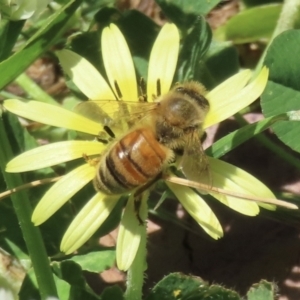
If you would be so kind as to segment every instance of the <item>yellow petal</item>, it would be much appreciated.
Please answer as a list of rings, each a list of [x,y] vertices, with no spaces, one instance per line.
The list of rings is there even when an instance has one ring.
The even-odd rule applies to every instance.
[[[162,28],[155,42],[150,55],[148,74],[147,83],[147,89],[148,101],[151,101],[153,95],[157,95],[157,81],[160,80],[161,88],[161,94],[167,93],[170,89],[173,79],[177,63],[179,50],[179,42],[180,36],[177,28],[174,24],[170,24],[166,23]]]
[[[187,187],[175,184],[170,182],[165,182],[178,199],[187,211],[205,231],[208,234],[214,239],[218,239],[223,236],[223,231],[221,226],[217,218],[211,209],[203,199],[196,193],[191,189]]]
[[[115,206],[120,196],[107,196],[100,193],[97,193],[81,210],[72,222],[65,233],[62,240],[60,249],[67,254],[69,254],[73,252],[83,245],[95,232],[99,228],[109,215]]]
[[[257,203],[246,200],[240,199],[235,197],[231,197],[227,195],[211,192],[210,194],[225,205],[234,210],[242,214],[249,216],[254,216],[258,215],[260,211],[259,207]]]
[[[22,172],[34,170],[51,166],[68,161],[82,157],[82,162],[84,162],[83,154],[90,155],[96,155],[101,153],[105,147],[104,145],[98,142],[86,141],[65,141],[63,142],[59,142],[42,146],[36,148],[23,153],[13,159],[7,164],[6,171],[15,173],[16,172]]]
[[[74,52],[64,49],[66,50],[57,51],[56,54],[59,59],[63,69],[73,81],[78,88],[91,100],[108,99],[116,99],[112,91],[107,83],[102,76],[94,66],[87,60]]]
[[[241,72],[230,78],[210,92],[206,96],[206,97],[210,103],[210,109],[208,113],[204,122],[204,129],[212,125],[220,122],[228,118],[249,105],[259,97],[263,91],[266,85],[268,77],[268,70],[265,66],[259,74],[251,83],[244,87],[247,82],[251,76],[251,72],[248,70]]]
[[[209,156],[209,163],[213,181],[212,184],[215,187],[223,189],[227,191],[232,191],[236,193],[264,198],[275,198],[274,194],[261,182],[253,176],[241,169],[217,159],[211,158]],[[216,193],[212,192],[211,194],[216,198],[226,205],[235,210],[243,214],[250,216],[256,216],[259,212],[259,208],[256,202],[249,201],[226,195]],[[267,209],[274,210],[276,206],[269,204],[259,204]]]
[[[45,221],[51,216],[64,204],[75,194],[84,186],[95,177],[95,167],[89,165],[89,164],[85,164],[70,172],[54,184],[46,193],[39,202],[34,210],[32,217],[32,221],[35,225],[39,225]]]
[[[146,225],[139,224],[139,222],[135,214],[134,199],[132,195],[128,200],[122,219],[119,230],[117,242],[116,256],[117,258],[117,265],[120,270],[127,271],[131,265],[136,255],[138,248],[140,244],[142,233],[145,229],[142,227]],[[141,205],[139,212],[141,219],[145,222],[147,215],[147,206],[146,202],[147,198],[147,195],[144,195],[142,200]]]
[[[19,100],[15,99],[10,99],[4,101],[4,107],[9,111],[15,114],[28,119],[45,124],[59,127],[63,127],[69,129],[94,135],[98,135],[102,127],[99,123],[95,122],[77,114],[58,106],[40,102],[36,101],[23,102]]]
[[[251,77],[251,70],[244,70],[231,77],[206,94],[206,98],[207,98],[210,104],[210,109],[208,113],[204,122],[204,129],[218,122],[219,118],[222,118],[222,116],[219,116],[219,111],[224,107],[224,103],[226,103],[231,100],[234,96],[242,90],[250,79]],[[234,114],[231,113],[230,116]]]
[[[118,94],[115,87],[115,82],[117,82],[122,94],[124,100],[131,101],[138,101],[138,94],[137,83],[134,66],[131,54],[127,44],[122,34],[116,25],[110,23],[110,27],[104,28],[101,39],[101,43],[102,55],[105,68],[107,76],[109,80],[111,86],[114,90],[117,96]]]

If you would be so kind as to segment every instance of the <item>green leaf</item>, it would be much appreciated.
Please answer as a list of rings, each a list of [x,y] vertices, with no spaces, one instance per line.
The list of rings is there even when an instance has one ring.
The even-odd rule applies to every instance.
[[[144,58],[148,61],[150,56],[150,52],[152,48],[154,42],[157,36],[157,34],[160,28],[153,20],[147,17],[142,13],[136,10],[130,10],[125,13],[121,19],[116,22],[117,25],[123,34],[129,46],[131,52],[133,56],[139,56]]]
[[[179,81],[188,81],[193,79],[196,80],[200,77],[199,71],[199,67],[201,62],[201,59],[206,52],[210,44],[212,35],[211,30],[205,19],[201,17],[197,19],[188,35],[184,38],[183,42],[183,46],[180,52],[180,56],[178,62],[177,74],[176,76]]]
[[[33,268],[31,268],[28,272],[22,284],[21,291],[20,289],[19,295],[19,299],[40,299],[40,295]]]
[[[213,88],[238,72],[240,68],[238,53],[236,49],[231,42],[219,42],[213,41],[198,67],[196,80],[200,82],[209,90],[213,89]]]
[[[50,46],[54,44],[57,40],[64,32],[66,28],[67,24],[69,20],[73,15],[80,4],[81,4],[82,0],[72,0],[67,4],[59,9],[56,13],[49,18],[49,22],[30,38],[26,44],[20,50],[4,61],[0,63],[0,74],[6,74],[0,77],[0,90],[9,83],[21,73],[38,57],[47,50]]]
[[[73,261],[67,260],[68,261],[57,262],[53,262],[52,265],[53,270],[56,276],[70,284],[71,288],[70,289],[70,297],[66,299],[81,300],[83,299],[88,300],[95,300],[100,299],[91,289],[87,284],[84,277],[81,269],[79,265]]]
[[[0,41],[1,39],[0,48],[0,62],[7,58],[10,54],[13,48],[22,29],[25,22],[25,20],[17,21],[13,21],[2,19],[0,25]]]
[[[282,0],[243,0],[244,3],[248,6],[253,6],[265,4],[272,3],[276,2],[281,3],[284,1]]]
[[[133,59],[137,74],[137,78],[144,78],[145,82],[147,82],[148,61],[147,60],[140,57],[133,57]]]
[[[269,48],[265,60],[265,65],[269,68],[270,72],[269,80],[265,90],[261,97],[261,104],[264,115],[268,117],[291,111],[300,111],[300,67],[299,69],[300,61],[299,51],[300,39],[300,30],[290,30],[284,32],[275,38]],[[300,152],[300,141],[298,137],[300,129],[300,121],[281,121],[272,126],[272,128],[279,139],[294,150]]]
[[[250,289],[247,294],[247,299],[250,300],[271,300],[275,299],[276,293],[276,286],[272,283],[263,280],[258,283],[259,284],[254,284]]]
[[[178,299],[179,294],[181,299],[185,299],[186,296],[192,293],[198,289],[207,287],[206,283],[199,278],[195,277],[191,277],[178,273],[172,273],[163,278],[160,282],[157,283],[151,291],[146,300],[159,300],[157,299],[165,300]]]
[[[25,130],[21,125],[17,116],[13,114],[9,113],[5,113],[2,115],[4,124],[7,134],[10,143],[14,152],[14,156],[19,154],[23,151],[25,150],[25,138],[24,134]]]
[[[7,240],[16,245],[24,252],[26,251],[26,247],[24,241],[15,213],[10,201],[1,201],[0,206],[0,226],[5,234],[6,235],[2,234],[0,240],[0,246],[6,249],[8,249]]]
[[[230,40],[237,44],[248,43],[262,39],[271,37],[277,22],[282,6],[281,4],[271,4],[269,5],[262,5],[245,10],[234,16],[223,26],[218,29],[215,33],[216,37],[223,40]]]
[[[182,28],[188,28],[192,25],[199,15],[205,15],[214,7],[221,1],[219,0],[204,1],[186,0],[156,0],[156,2],[161,8],[166,16],[175,23],[178,27]]]
[[[155,286],[150,293],[146,300],[174,300],[178,299],[185,300],[197,300],[201,299],[206,300],[212,299],[217,300],[242,300],[237,293],[231,290],[222,287],[217,285],[208,286],[208,284],[198,277],[187,276],[179,273],[174,273],[168,275]]]
[[[113,265],[115,261],[115,251],[113,250],[103,250],[101,251],[91,252],[87,254],[83,255],[77,255],[72,257],[71,260],[75,262],[81,266],[82,270],[98,273],[103,271],[113,266]]]
[[[273,80],[273,74],[270,74],[269,80],[266,87],[265,91],[262,95],[261,102],[263,110],[264,115],[268,117],[269,116],[275,115],[279,113],[291,111],[300,109],[300,91],[297,86],[293,87],[288,87],[289,83],[287,82],[274,82],[279,79],[275,78]],[[287,78],[290,75],[286,74]],[[278,80],[284,80],[284,78]],[[292,82],[291,85],[295,85]]]
[[[222,138],[214,143],[214,144],[205,150],[206,154],[213,157],[218,158],[224,155],[249,139],[262,132],[271,126],[275,123],[279,121],[287,118],[286,114],[282,114],[277,116],[267,118],[256,123],[250,124],[238,129]]]
[[[96,6],[98,10],[95,14],[94,17],[95,22],[99,23],[98,24],[98,28],[101,30],[105,27],[109,26],[110,23],[114,22],[122,17],[122,16],[121,12],[117,9],[108,5],[106,4],[108,3],[103,3],[103,7],[100,8],[100,10],[98,5]],[[102,1],[100,2],[104,2],[106,1]]]
[[[65,299],[69,299],[70,292],[71,286],[65,281],[55,275],[54,274],[54,278],[57,289],[59,299],[63,300]]]
[[[105,288],[102,294],[101,295],[101,300],[124,300],[123,292],[120,287],[115,285],[115,286]]]
[[[101,56],[99,55],[100,43],[99,45],[100,39],[100,35],[98,32],[92,31],[94,32],[86,32],[79,35],[73,36],[71,42],[71,46],[72,50],[76,52],[78,54],[86,58],[92,63],[94,67],[96,67],[101,74],[104,74],[104,69],[100,67],[101,65]]]
[[[24,252],[23,251],[20,247],[8,239],[5,239],[6,243],[10,250],[9,253],[13,253],[13,254],[18,260],[22,260],[22,264],[26,269],[30,269],[28,268],[31,267],[31,263],[28,254]],[[27,263],[24,262],[29,262],[29,266]]]

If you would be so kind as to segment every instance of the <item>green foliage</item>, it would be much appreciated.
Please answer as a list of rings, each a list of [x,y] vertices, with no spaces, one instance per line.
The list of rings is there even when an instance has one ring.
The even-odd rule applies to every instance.
[[[123,292],[122,292],[121,288],[117,286],[112,286],[114,287],[109,287],[105,289],[101,295],[101,300],[112,300],[110,299],[119,300],[124,300]]]
[[[20,289],[19,295],[20,299],[39,299],[39,288],[36,281],[35,276],[33,269],[29,270],[22,284],[21,291]]]
[[[71,258],[71,260],[75,262],[81,266],[82,270],[98,273],[110,268],[114,263],[115,259],[115,251],[113,250],[102,250],[104,251],[99,251],[91,252],[87,254],[83,255],[77,255]]]
[[[156,0],[157,3],[161,8],[167,17],[179,27],[183,29],[187,29],[192,26],[192,25],[196,20],[199,16],[207,14],[208,12],[220,2],[220,0],[204,1],[198,1],[196,2],[192,0]]]
[[[191,28],[189,33],[184,38],[184,43],[180,53],[179,61],[178,66],[179,64],[178,72],[177,76],[180,81],[187,81],[194,80],[199,78],[199,74],[201,59],[207,50],[210,44],[212,35],[210,28],[203,17],[199,17],[195,22]]]
[[[228,152],[232,150],[251,138],[267,129],[275,123],[281,120],[288,120],[288,116],[286,114],[282,114],[274,117],[270,117],[256,123],[244,126],[241,128],[236,130],[222,138],[206,149],[206,154],[213,157],[218,158],[224,155]]]
[[[66,294],[62,295],[62,299],[70,298],[76,300],[84,299],[91,300],[95,300],[100,298],[93,293],[93,292],[87,284],[85,280],[84,275],[80,266],[80,265],[72,261],[64,261],[62,262],[53,262],[52,265],[53,271],[58,278],[63,280],[67,282],[70,286],[69,292],[66,285],[61,285],[61,289],[60,293],[66,292]]]
[[[235,291],[226,288],[219,285],[209,285],[199,277],[188,276],[178,273],[174,273],[168,275],[153,288],[146,300],[171,300],[175,299],[190,300],[207,300],[211,299],[218,300],[242,300],[242,297],[238,295]],[[274,287],[272,284],[266,281],[262,281],[259,283],[254,285],[247,294],[247,300],[273,300],[275,295]]]
[[[250,300],[273,300],[275,295],[276,295],[276,286],[273,284],[264,280],[263,280],[258,283],[259,284],[254,284],[250,289],[247,294],[247,299]]]
[[[124,13],[122,17],[116,23],[120,28],[126,37],[126,39],[131,50],[133,56],[142,57],[148,61],[149,60],[151,48],[159,30],[159,27],[150,19],[143,14],[135,10],[131,10]]]
[[[11,52],[24,25],[24,20],[18,21],[1,20],[3,21],[0,24],[0,35],[1,39],[0,50],[0,62],[6,59],[11,53]]]
[[[235,47],[229,42],[218,42],[212,41],[208,50],[205,54],[200,63],[196,72],[198,76],[195,77],[209,90],[213,89],[213,88],[224,81],[231,76],[237,73],[240,67],[238,57],[238,53]]]
[[[244,3],[248,6],[257,6],[266,4],[277,3],[281,3],[284,1],[282,0],[243,0]]]
[[[300,110],[300,83],[298,79],[300,75],[300,71],[299,67],[300,61],[299,52],[300,34],[300,30],[290,30],[285,32],[284,32],[274,39],[267,52],[265,59],[265,64],[270,70],[270,74],[268,83],[261,100],[262,109],[265,117],[273,116],[291,111],[296,111]],[[272,128],[278,137],[286,144],[294,150],[300,152],[300,144],[299,139],[295,138],[298,134],[300,129],[300,124],[298,120],[291,120],[278,122],[272,126]]]
[[[0,88],[2,88],[13,80],[41,55],[52,45],[57,41],[60,36],[64,33],[69,20],[72,16],[80,4],[81,4],[82,0],[73,0],[68,3],[55,13],[48,22],[25,43],[22,48],[11,56],[6,60],[0,63],[0,73],[6,75],[0,77]],[[7,34],[4,31],[3,34]]]
[[[268,5],[262,5],[247,9],[242,11],[238,14],[232,17],[226,24],[219,28],[216,32],[216,36],[220,39],[226,40],[230,40],[237,44],[249,43],[262,39],[270,38],[275,28],[282,6],[281,4],[272,4]]]
[[[146,300],[157,300],[155,299],[168,300],[176,299],[189,300],[204,299],[241,300],[237,293],[215,285],[209,286],[201,278],[188,276],[178,273],[174,273],[167,276],[156,285],[150,293]]]

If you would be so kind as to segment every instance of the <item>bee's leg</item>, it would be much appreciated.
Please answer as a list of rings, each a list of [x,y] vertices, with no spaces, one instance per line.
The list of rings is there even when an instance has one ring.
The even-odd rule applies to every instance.
[[[90,160],[91,160],[89,156],[85,153],[83,153],[82,156],[84,160],[85,160],[88,164]]]
[[[201,143],[203,143],[206,139],[207,137],[207,133],[204,131],[201,137]]]
[[[136,216],[141,226],[144,222],[142,220],[139,213],[140,211],[141,202],[142,198],[142,194],[148,189],[155,183],[160,179],[162,178],[162,172],[159,173],[159,174],[147,183],[138,189],[136,191],[134,194],[134,204]]]
[[[85,153],[82,154],[84,160],[86,160],[84,161],[92,166],[96,166],[98,164],[99,160],[98,158],[91,158]]]
[[[103,144],[107,144],[111,141],[115,139],[115,135],[111,128],[109,126],[105,125],[104,124],[103,129],[105,131],[100,131],[96,137],[97,141],[103,143]]]

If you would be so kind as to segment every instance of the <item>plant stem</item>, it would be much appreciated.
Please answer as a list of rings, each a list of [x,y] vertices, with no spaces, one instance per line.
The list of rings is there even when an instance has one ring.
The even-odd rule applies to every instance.
[[[299,16],[300,6],[300,0],[285,0],[276,26],[271,38],[266,48],[257,65],[255,70],[255,74],[259,72],[261,70],[263,63],[265,57],[269,46],[270,46],[274,38],[284,31],[291,29],[293,29],[296,21]]]
[[[37,101],[55,105],[59,104],[41,88],[25,73],[23,73],[17,77],[15,81],[19,85],[34,99]]]
[[[40,293],[43,300],[50,296],[57,296],[57,292],[46,251],[39,229],[32,224],[31,220],[32,208],[26,192],[24,190],[11,195],[12,203],[20,225],[27,248],[31,259],[38,284]],[[13,154],[6,134],[2,117],[0,115],[0,138],[1,142],[0,153],[0,167],[7,185],[9,189],[19,186],[23,184],[20,174],[11,174],[5,172],[6,163],[13,157]]]
[[[1,91],[0,92],[0,96],[6,99],[15,99],[24,100],[24,98],[17,96],[9,92],[3,90]]]
[[[142,290],[144,278],[144,273],[146,269],[146,245],[147,229],[146,225],[142,226],[143,230],[141,230],[141,238],[139,247],[135,258],[131,266],[128,271],[127,276],[127,284],[126,282],[127,288],[125,294],[125,300],[142,300]],[[148,193],[143,197],[140,209],[140,215],[142,220],[146,220],[148,211],[147,203]]]
[[[300,2],[299,0],[285,0],[283,6],[282,10],[280,15],[275,29],[272,36],[271,41],[277,36],[284,31],[291,29],[293,29],[296,21],[299,16]]]

